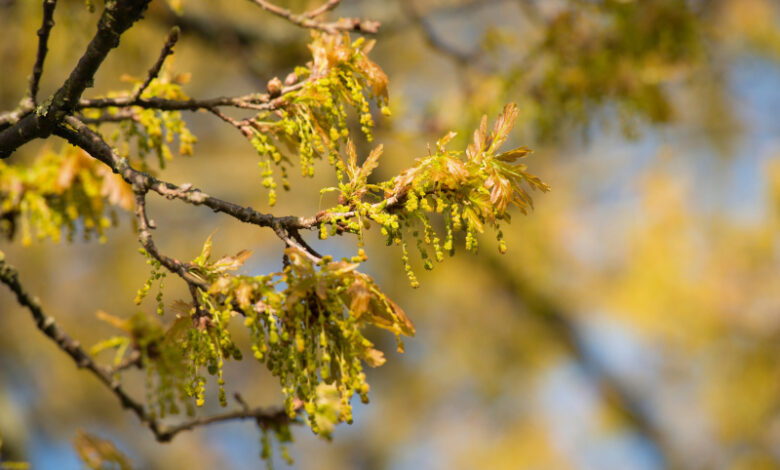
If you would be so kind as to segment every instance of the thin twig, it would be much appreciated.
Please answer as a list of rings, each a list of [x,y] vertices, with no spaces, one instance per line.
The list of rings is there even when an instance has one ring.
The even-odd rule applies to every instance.
[[[198,294],[199,290],[206,290],[211,286],[208,282],[192,272],[195,266],[189,263],[184,263],[174,258],[169,257],[160,252],[157,248],[152,239],[151,230],[156,228],[151,220],[149,220],[146,211],[146,204],[145,197],[150,188],[141,188],[135,187],[136,207],[136,215],[138,223],[138,234],[140,243],[148,253],[162,264],[166,269],[182,278],[187,284],[196,309],[204,315],[209,316],[211,315],[201,311],[199,307],[200,302]],[[245,316],[243,309],[242,310],[236,301],[233,306],[234,310]]]
[[[43,16],[41,28],[36,32],[39,38],[36,59],[30,81],[28,94],[29,99],[35,104],[37,103],[37,95],[39,88],[39,84],[43,71],[43,66],[48,50],[48,40],[51,30],[54,25],[53,15],[56,4],[56,0],[43,0]]]
[[[161,253],[157,248],[152,239],[151,230],[155,228],[152,222],[148,218],[146,212],[145,195],[149,188],[139,187],[134,187],[136,207],[136,215],[138,222],[138,234],[139,240],[144,249],[170,271],[180,276],[189,284],[204,289],[208,289],[209,283],[191,273],[188,265],[174,258],[169,257]]]
[[[57,346],[71,357],[79,368],[87,369],[115,394],[123,407],[129,409],[157,435],[160,431],[158,423],[148,415],[142,404],[136,401],[123,389],[118,381],[113,378],[113,374],[96,363],[81,347],[79,342],[70,337],[55,321],[53,317],[46,316],[37,300],[28,294],[19,281],[18,271],[3,260],[0,260],[0,282],[4,283],[16,296],[18,303],[29,310],[38,329],[58,345]]]
[[[250,138],[254,135],[254,131],[252,130],[252,126],[245,120],[238,121],[223,113],[216,108],[209,108],[208,110],[215,115],[224,121],[237,128],[245,137]]]
[[[135,100],[139,99],[143,92],[158,75],[167,56],[173,53],[173,48],[179,38],[180,30],[176,25],[171,30],[157,60],[148,73],[144,82],[138,90],[134,94],[132,99]]]
[[[121,108],[135,106],[147,109],[157,109],[165,111],[178,110],[188,110],[192,111],[207,110],[217,107],[230,107],[260,110],[274,110],[285,101],[283,95],[299,90],[305,82],[299,82],[293,85],[285,87],[281,90],[282,95],[272,100],[268,94],[254,93],[240,96],[228,97],[218,97],[206,99],[200,99],[177,100],[154,97],[146,98],[134,98],[130,96],[111,98],[82,99],[77,105],[77,109],[114,107]]]
[[[251,94],[237,97],[219,97],[199,100],[195,99],[179,100],[155,97],[143,98],[135,98],[130,96],[111,98],[98,98],[81,100],[78,105],[78,109],[93,108],[104,108],[113,107],[122,108],[135,106],[146,109],[158,109],[163,111],[182,110],[198,111],[223,106],[241,108],[247,108],[246,104],[259,104],[268,102],[268,98],[260,94]]]
[[[342,18],[335,22],[322,22],[312,19],[317,16],[335,7],[339,3],[330,1],[323,6],[317,8],[308,13],[296,14],[287,9],[281,7],[265,0],[248,0],[269,12],[285,19],[294,24],[303,28],[320,30],[334,35],[340,31],[349,31],[373,34],[377,33],[380,25],[379,22],[368,20],[361,20],[357,18]]]
[[[291,232],[298,232],[295,230],[290,230],[280,225],[280,226],[273,227],[275,232],[279,238],[283,240],[288,247],[293,247],[299,250],[310,260],[315,263],[322,261],[322,257],[302,239],[299,234],[296,238]]]
[[[312,19],[325,13],[336,8],[339,4],[341,0],[329,0],[319,7],[309,11],[309,12],[305,13],[305,16]]]
[[[168,427],[159,434],[158,440],[163,441],[169,441],[177,434],[183,431],[191,430],[197,427],[211,424],[233,420],[242,420],[253,419],[261,426],[267,427],[285,424],[300,423],[299,420],[290,418],[285,409],[281,408],[275,408],[269,409],[260,407],[253,409],[245,409],[214,415],[194,418],[179,424]]]
[[[305,250],[307,252],[320,259],[320,260],[324,257],[317,252],[314,248],[309,245],[301,235],[298,229],[292,228],[288,228],[288,231],[291,237],[301,245]]]
[[[142,366],[142,357],[140,351],[137,349],[133,349],[130,354],[126,357],[118,364],[111,368],[110,371],[112,375],[116,374],[124,370],[134,367],[141,368]]]
[[[293,44],[297,45],[296,35],[285,36],[284,38],[269,34],[262,28],[250,28],[213,16],[196,15],[186,9],[182,12],[176,13],[165,2],[159,2],[157,8],[151,8],[148,15],[149,19],[163,26],[171,27],[175,25],[180,27],[183,35],[192,37],[201,41],[203,45],[212,48],[223,55],[227,50],[255,83],[265,83],[268,67],[258,63],[258,58],[251,54],[255,46],[261,44],[265,47],[272,47],[278,50],[293,50]],[[288,54],[284,60],[285,64],[295,60]]]

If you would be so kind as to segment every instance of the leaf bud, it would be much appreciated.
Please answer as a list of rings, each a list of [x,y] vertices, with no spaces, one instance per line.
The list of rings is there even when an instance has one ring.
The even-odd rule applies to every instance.
[[[283,83],[287,86],[291,86],[298,82],[299,77],[298,76],[295,72],[290,72],[286,77]]]
[[[267,90],[271,98],[276,98],[281,94],[282,88],[282,81],[277,77],[272,78],[267,84]]]

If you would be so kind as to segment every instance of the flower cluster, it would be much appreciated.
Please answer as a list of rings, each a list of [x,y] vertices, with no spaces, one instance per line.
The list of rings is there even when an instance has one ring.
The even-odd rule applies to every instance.
[[[331,164],[336,164],[340,146],[350,135],[348,125],[348,107],[354,109],[358,116],[362,131],[368,140],[372,140],[371,128],[375,125],[370,109],[372,101],[385,114],[390,114],[387,105],[387,77],[381,69],[366,56],[373,46],[373,41],[366,41],[362,37],[351,43],[348,35],[327,35],[314,33],[314,38],[310,46],[314,58],[304,67],[299,67],[284,81],[291,85],[301,81],[301,87],[276,98],[280,105],[274,112],[263,111],[250,120],[252,131],[251,143],[263,159],[260,165],[263,170],[263,186],[269,189],[269,202],[273,205],[276,199],[275,189],[277,185],[273,176],[273,167],[278,166],[282,172],[282,181],[285,189],[289,188],[286,177],[287,168],[293,163],[278,148],[283,143],[297,150],[302,176],[313,176],[315,158],[326,156]]]
[[[445,147],[456,135],[451,131],[436,143],[436,151],[416,161],[415,165],[388,181],[376,184],[368,184],[368,176],[377,165],[383,147],[377,147],[366,159],[362,166],[358,167],[354,145],[347,145],[347,161],[339,160],[338,167],[341,181],[338,188],[327,188],[322,191],[339,191],[342,204],[330,210],[326,218],[331,224],[330,232],[351,231],[360,234],[364,224],[370,220],[378,223],[389,244],[401,245],[404,264],[411,283],[415,287],[419,284],[411,268],[405,234],[411,232],[426,268],[432,270],[434,260],[443,261],[445,252],[453,255],[455,248],[455,236],[457,232],[465,232],[465,249],[476,252],[478,245],[477,234],[482,233],[487,225],[495,228],[502,254],[506,249],[499,223],[511,220],[507,210],[512,204],[525,214],[532,207],[533,201],[525,188],[546,191],[550,188],[537,177],[527,172],[526,167],[515,162],[531,153],[526,147],[499,153],[498,149],[506,140],[517,116],[517,109],[514,103],[506,106],[490,131],[485,115],[465,152],[449,150]],[[434,213],[442,216],[445,235],[441,236],[435,229],[431,217]],[[328,236],[328,230],[323,225],[320,238]]]
[[[187,156],[192,155],[197,138],[191,133],[182,117],[181,111],[131,106],[129,110],[129,118],[120,120],[119,125],[111,137],[122,156],[131,157],[132,162],[138,160],[144,170],[149,169],[146,159],[151,153],[156,157],[160,168],[164,169],[167,161],[172,159],[171,145],[177,137],[179,155]],[[138,97],[143,100],[158,99],[184,101],[189,99],[180,86],[189,81],[189,74],[171,75],[164,66],[159,76],[153,79]],[[84,109],[83,113],[86,118],[101,119],[114,116],[119,117],[129,109],[110,107],[104,110],[97,108]],[[127,98],[135,95],[144,80],[123,75],[124,80],[134,84],[134,90],[107,94],[108,99]]]
[[[70,241],[81,226],[85,238],[96,236],[103,240],[105,229],[116,221],[114,206],[129,211],[133,206],[133,195],[129,187],[109,169],[87,155],[83,150],[64,144],[60,151],[45,150],[32,165],[0,163],[0,232],[11,238],[20,230],[23,244],[29,245],[35,237],[42,239],[48,237],[56,242],[60,240],[63,232]]]
[[[381,291],[371,277],[357,270],[359,264],[353,260],[334,261],[328,257],[316,262],[296,248],[288,248],[285,253],[287,264],[284,271],[263,276],[232,275],[252,253],[246,251],[211,261],[211,237],[199,256],[189,264],[192,273],[208,283],[209,289],[197,289],[197,300],[190,303],[179,302],[177,319],[169,330],[134,339],[135,344],[144,344],[144,359],[150,369],[150,388],[155,390],[152,400],[162,410],[174,411],[173,400],[175,396],[198,406],[203,405],[206,379],[202,369],[218,378],[220,404],[226,405],[222,368],[225,360],[241,359],[242,355],[232,338],[229,328],[232,318],[241,316],[250,333],[252,354],[280,380],[288,414],[293,419],[301,408],[307,413],[312,431],[328,437],[335,423],[352,420],[350,400],[356,393],[367,403],[369,387],[362,364],[377,367],[385,362],[384,356],[362,333],[367,326],[374,326],[389,330],[396,336],[399,350],[403,348],[401,335],[414,335],[414,328],[405,313]],[[154,344],[155,355],[149,354],[149,344]],[[164,353],[170,349],[177,354]]]

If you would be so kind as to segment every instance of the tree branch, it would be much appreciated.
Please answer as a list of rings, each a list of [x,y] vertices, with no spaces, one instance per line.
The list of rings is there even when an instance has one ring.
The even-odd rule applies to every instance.
[[[441,39],[429,21],[418,11],[414,0],[401,0],[403,10],[413,23],[417,25],[421,30],[428,45],[433,49],[442,53],[456,61],[459,65],[467,66],[477,61],[479,55],[479,51],[466,52],[457,48]]]
[[[64,120],[69,127],[62,125],[55,129],[55,134],[64,138],[73,145],[81,148],[95,158],[107,165],[133,187],[136,193],[137,215],[141,229],[139,239],[144,247],[171,271],[180,275],[190,284],[204,287],[200,279],[193,277],[186,265],[177,260],[166,257],[157,251],[151,239],[150,225],[144,211],[145,203],[140,194],[144,195],[151,190],[169,199],[178,199],[193,205],[205,205],[214,211],[226,214],[242,222],[273,229],[275,233],[286,245],[299,248],[314,262],[319,262],[322,256],[305,242],[298,231],[302,229],[311,229],[339,219],[352,218],[358,214],[354,211],[335,213],[321,212],[312,217],[284,216],[280,217],[256,211],[250,207],[244,207],[231,202],[212,197],[189,184],[178,186],[132,168],[127,160],[119,157],[101,136],[73,116],[69,116]],[[406,193],[396,193],[372,205],[375,208],[389,211],[403,203]]]
[[[53,15],[56,4],[56,0],[43,0],[43,16],[41,28],[37,32],[39,39],[35,63],[33,68],[33,72],[30,78],[28,97],[33,104],[37,104],[37,95],[39,88],[40,79],[42,75],[44,62],[48,51],[47,45],[49,36],[54,24]]]
[[[523,304],[529,313],[539,318],[548,329],[557,337],[568,352],[591,378],[598,389],[605,403],[618,413],[629,425],[647,439],[656,449],[660,457],[665,460],[664,468],[679,468],[675,465],[667,466],[675,463],[675,455],[654,419],[646,411],[639,400],[617,378],[610,374],[588,350],[576,325],[555,301],[536,291],[525,282],[518,279],[516,275],[509,273],[496,254],[480,256],[484,263],[504,285],[506,291],[512,294],[519,304]]]
[[[319,7],[312,10],[306,13],[305,16],[312,19],[325,13],[336,8],[339,4],[341,0],[329,0]]]
[[[323,220],[315,218],[304,218],[292,216],[277,217],[270,214],[259,213],[250,207],[244,207],[231,202],[212,197],[188,184],[180,186],[160,180],[148,174],[132,168],[126,160],[119,157],[107,143],[99,135],[72,116],[64,120],[70,127],[62,125],[55,129],[55,134],[66,139],[70,143],[83,149],[95,158],[107,165],[127,182],[137,189],[153,191],[169,199],[179,199],[193,205],[204,205],[216,212],[225,213],[240,221],[263,227],[312,228]]]
[[[83,99],[77,105],[77,109],[115,107],[122,108],[135,106],[147,109],[156,109],[164,111],[185,110],[193,111],[204,110],[209,110],[219,107],[231,107],[264,111],[272,111],[284,104],[284,95],[299,90],[306,81],[282,88],[280,96],[272,100],[268,94],[262,93],[252,93],[240,96],[228,97],[218,97],[206,99],[175,100],[155,97],[145,98],[127,96],[123,97],[109,98]]]
[[[37,300],[29,295],[19,281],[18,271],[0,258],[0,281],[8,287],[15,295],[19,304],[29,310],[39,330],[56,343],[58,347],[70,356],[79,368],[87,369],[115,394],[123,408],[130,409],[153,433],[158,442],[169,442],[180,432],[215,423],[236,420],[255,419],[260,426],[266,426],[299,423],[296,419],[290,417],[284,409],[280,408],[269,409],[265,408],[244,409],[215,415],[194,418],[173,426],[165,426],[147,412],[143,405],[130,396],[113,376],[117,370],[104,368],[96,363],[81,347],[79,342],[70,337],[50,316],[46,316]]]
[[[300,423],[300,421],[290,418],[286,411],[282,408],[276,408],[270,409],[259,407],[252,409],[244,409],[210,416],[198,417],[166,428],[157,435],[158,440],[162,442],[170,441],[176,435],[181,432],[191,430],[199,426],[203,426],[211,424],[233,420],[242,420],[251,419],[255,420],[260,427],[264,428],[286,424]]]
[[[78,341],[73,339],[55,322],[54,318],[45,315],[38,301],[27,293],[19,281],[18,272],[15,268],[7,264],[4,259],[0,259],[0,282],[4,283],[15,295],[18,303],[29,310],[38,329],[58,345],[57,346],[71,357],[79,368],[87,369],[115,394],[119,400],[123,408],[129,409],[157,435],[160,431],[157,422],[148,416],[143,406],[127,394],[117,380],[113,378],[111,372],[98,365],[81,347]]]
[[[120,122],[130,120],[138,122],[139,120],[138,114],[132,109],[122,109],[112,113],[103,113],[96,117],[86,117],[77,113],[75,117],[85,124],[99,124],[113,122]]]
[[[258,212],[249,207],[245,207],[210,196],[188,184],[179,186],[157,179],[148,174],[132,168],[126,160],[119,157],[101,136],[70,115],[65,120],[73,129],[63,126],[56,128],[55,134],[66,139],[70,143],[83,149],[95,158],[107,165],[133,187],[136,197],[136,214],[139,224],[139,240],[144,248],[170,271],[179,275],[190,285],[202,288],[209,288],[203,280],[193,275],[186,264],[161,254],[152,241],[151,231],[154,227],[147,217],[145,210],[145,194],[151,190],[169,199],[178,199],[194,205],[204,205],[217,212],[225,213],[240,221],[263,227],[272,228],[277,236],[289,247],[296,247],[315,263],[321,261],[322,256],[301,237],[299,230],[313,228],[335,217],[355,217],[355,211],[330,215],[326,214],[306,218],[291,216],[278,217]],[[389,209],[400,203],[402,197],[396,194],[375,205]]]
[[[157,60],[148,73],[144,82],[138,90],[134,94],[132,98],[134,100],[138,100],[145,89],[150,85],[151,81],[157,77],[167,56],[173,53],[173,48],[178,40],[180,31],[179,28],[174,26],[169,33],[166,41]]]
[[[315,250],[305,242],[296,229],[292,229],[281,226],[275,226],[274,231],[278,237],[284,241],[286,246],[296,248],[300,251],[315,264],[322,261],[322,256],[318,254],[316,250]]]
[[[118,45],[121,34],[140,18],[150,0],[117,0],[107,3],[98,24],[98,31],[89,43],[85,52],[64,83],[45,103],[23,117],[15,124],[0,132],[0,159],[9,157],[18,147],[32,140],[49,136],[60,121],[75,109],[84,90],[92,85],[95,74],[110,51]]]
[[[137,349],[133,349],[127,357],[123,359],[120,363],[110,369],[111,375],[116,374],[124,370],[134,367],[141,368],[142,366],[142,357],[140,351]]]
[[[21,103],[13,110],[0,114],[0,132],[17,123],[26,115],[32,111],[35,107],[31,100],[27,99],[23,99]]]
[[[368,20],[361,20],[357,18],[341,18],[339,21],[327,23],[314,20],[315,17],[323,13],[336,7],[340,0],[330,0],[324,5],[306,13],[300,14],[295,14],[289,10],[272,3],[265,0],[249,0],[263,9],[275,15],[283,18],[294,24],[303,28],[320,30],[330,34],[335,34],[341,31],[348,31],[372,34],[377,34],[380,25],[379,22]]]
[[[170,271],[180,276],[190,285],[204,289],[209,289],[209,283],[192,274],[188,265],[176,259],[168,257],[159,251],[153,241],[151,231],[155,226],[147,217],[146,211],[145,196],[148,189],[140,188],[134,188],[135,192],[136,210],[136,216],[139,224],[138,231],[139,240],[144,249]]]

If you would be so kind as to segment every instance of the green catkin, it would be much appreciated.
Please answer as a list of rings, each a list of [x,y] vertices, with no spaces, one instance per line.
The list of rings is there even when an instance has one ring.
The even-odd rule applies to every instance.
[[[271,453],[271,447],[269,438],[267,430],[265,428],[261,428],[261,447],[260,458],[265,461],[268,469],[272,470]]]
[[[507,250],[507,245],[502,232],[500,229],[497,233],[498,249],[501,254],[505,254]]]
[[[409,258],[408,253],[406,242],[400,239],[400,243],[402,248],[402,262],[404,265],[404,269],[410,282],[410,286],[414,288],[419,288],[419,283],[415,275],[409,262]]]
[[[447,216],[446,223],[446,229],[447,233],[444,245],[443,246],[444,250],[448,252],[452,257],[454,254],[454,233],[453,224],[450,218]]]

